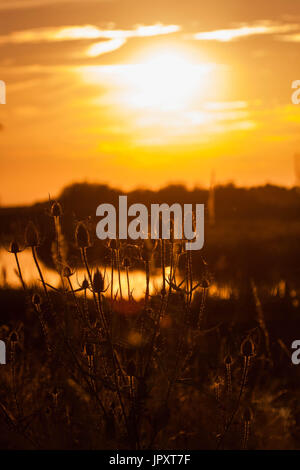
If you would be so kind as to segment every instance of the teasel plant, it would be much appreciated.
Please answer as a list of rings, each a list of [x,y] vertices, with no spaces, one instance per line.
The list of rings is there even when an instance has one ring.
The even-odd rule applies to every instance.
[[[255,355],[255,346],[251,336],[247,336],[241,344],[241,355],[243,359],[242,375],[238,397],[236,404],[229,419],[226,424],[224,431],[219,440],[217,447],[218,449],[222,445],[223,441],[229,430],[238,411],[240,407],[242,397],[246,387],[248,375],[250,364],[253,359]]]
[[[73,286],[73,284],[71,278],[75,273],[75,271],[71,269],[71,267],[67,265],[65,265],[62,269],[61,274],[64,279],[66,279],[69,287],[69,291],[70,291],[75,304],[78,318],[81,320],[82,324],[84,324],[85,319],[78,299],[76,295],[76,292]]]
[[[10,246],[10,248],[8,251],[14,255],[17,267],[18,276],[23,288],[25,292],[26,290],[26,285],[23,277],[21,268],[18,256],[23,250],[21,250],[17,241],[13,241]]]
[[[50,304],[50,299],[46,283],[44,279],[40,265],[38,259],[36,249],[37,251],[37,248],[40,244],[40,236],[37,228],[35,224],[31,221],[30,221],[27,226],[25,232],[25,245],[31,248],[32,256],[38,272],[39,274],[40,280],[42,284],[46,298],[49,304]]]
[[[128,300],[132,300],[132,293],[130,289],[130,284],[129,271],[131,264],[130,259],[127,257],[126,256],[123,260],[123,265],[125,269],[126,274],[127,286],[127,290]]]
[[[49,339],[49,335],[47,323],[45,321],[43,313],[43,308],[42,299],[39,293],[37,292],[36,292],[32,294],[31,302],[39,320],[47,349],[47,350],[50,354],[52,350],[51,345]]]
[[[20,408],[17,396],[16,374],[16,362],[15,358],[16,352],[16,347],[18,343],[19,340],[18,335],[16,331],[12,331],[9,337],[10,349],[10,359],[11,367],[12,387],[13,393],[18,413],[19,417],[20,415]]]
[[[142,244],[140,248],[140,257],[143,262],[144,262],[145,268],[146,285],[145,294],[145,308],[147,308],[149,303],[150,297],[150,270],[151,264],[155,250],[157,245],[157,241],[156,240],[152,240],[149,238],[142,240]]]
[[[229,354],[227,354],[224,360],[226,375],[226,383],[227,387],[226,388],[229,399],[232,395],[232,366],[233,360],[231,355]]]
[[[54,243],[55,247],[53,251],[53,256],[55,265],[61,279],[62,286],[64,289],[65,282],[65,278],[63,275],[63,268],[66,263],[66,249],[63,235],[61,226],[62,210],[61,204],[57,201],[53,201],[50,208],[50,215],[53,219],[54,223],[55,235],[55,239]]]
[[[86,224],[82,221],[77,223],[75,230],[75,239],[77,248],[80,250],[82,261],[87,273],[89,284],[93,297],[96,310],[98,310],[98,304],[95,292],[92,287],[93,283],[91,269],[90,269],[87,257],[87,250],[91,245],[90,236],[89,231]]]

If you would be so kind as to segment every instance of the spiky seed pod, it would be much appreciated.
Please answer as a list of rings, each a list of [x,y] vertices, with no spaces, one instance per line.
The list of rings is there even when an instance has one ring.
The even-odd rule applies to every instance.
[[[85,353],[89,358],[93,356],[94,354],[94,348],[93,344],[89,343],[86,343],[85,346]]]
[[[201,283],[201,287],[204,289],[207,289],[209,287],[209,283],[207,279],[203,279]]]
[[[93,288],[94,292],[99,293],[105,292],[104,291],[104,280],[102,275],[98,268],[97,269],[93,277]]]
[[[62,214],[62,209],[60,203],[56,201],[54,201],[51,207],[50,213],[51,211],[51,216],[56,217],[60,217]]]
[[[37,247],[39,244],[39,236],[38,231],[35,225],[32,221],[30,221],[27,226],[25,232],[25,242],[27,246],[32,247]]]
[[[225,357],[224,361],[225,365],[231,365],[232,363],[232,358],[230,354],[229,354]]]
[[[10,252],[15,254],[20,252],[21,251],[19,247],[19,244],[15,241],[13,241],[10,246],[10,250],[9,250]]]
[[[81,286],[82,289],[85,290],[89,288],[89,283],[87,279],[85,278],[84,278],[82,283]]]
[[[16,345],[19,341],[19,337],[17,332],[15,331],[13,331],[10,336],[9,338],[10,342],[10,343],[12,350],[14,350]]]
[[[32,297],[32,304],[37,307],[41,305],[41,298],[39,294],[38,293],[34,293]]]
[[[255,349],[253,341],[253,340],[249,337],[242,342],[241,347],[241,354],[245,357],[249,358],[254,356],[255,352]]]
[[[132,360],[130,360],[126,368],[126,371],[129,377],[130,375],[131,377],[136,375],[136,366],[134,361]]]
[[[64,277],[68,278],[72,276],[73,274],[73,272],[69,266],[65,266],[63,269],[63,272],[62,273]]]
[[[90,237],[89,232],[86,226],[83,222],[79,222],[76,227],[75,232],[75,238],[77,246],[82,249],[86,248],[90,246]]]

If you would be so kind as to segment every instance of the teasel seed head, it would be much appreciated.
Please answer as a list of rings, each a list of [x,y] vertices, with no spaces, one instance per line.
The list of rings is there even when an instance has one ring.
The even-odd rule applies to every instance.
[[[93,288],[94,292],[99,293],[105,292],[104,291],[104,280],[102,275],[98,268],[97,269],[93,277]]]
[[[254,356],[255,352],[255,349],[253,341],[250,337],[248,337],[242,342],[241,347],[241,353],[244,357],[248,358]]]
[[[20,250],[18,242],[14,241],[13,241],[10,246],[10,250],[9,250],[10,252],[15,254],[20,252],[22,250]]]
[[[89,283],[87,279],[85,277],[82,282],[81,287],[84,291],[85,290],[89,288]]]
[[[10,342],[12,348],[14,349],[16,345],[19,341],[19,337],[17,332],[15,331],[13,331],[10,336],[9,338]]]
[[[71,277],[74,273],[70,267],[68,266],[66,266],[63,268],[62,275],[67,278]]]
[[[207,279],[203,279],[201,283],[201,287],[204,289],[207,289],[209,286],[209,281]]]
[[[39,307],[41,305],[42,301],[40,295],[38,293],[34,293],[32,297],[32,303],[34,306]]]
[[[51,206],[51,211],[50,209],[51,215],[51,216],[56,217],[60,217],[62,214],[62,209],[60,203],[56,201],[54,201]]]
[[[76,227],[75,232],[75,238],[78,248],[82,249],[86,248],[90,246],[90,237],[89,232],[86,226],[83,222],[79,222]]]
[[[93,356],[94,354],[94,348],[93,344],[89,343],[86,343],[85,346],[85,353],[89,358]]]
[[[39,234],[37,229],[35,225],[32,221],[30,221],[27,226],[25,232],[25,241],[27,246],[32,247],[37,247],[39,244]]]
[[[230,366],[231,365],[233,361],[231,355],[229,354],[227,355],[226,356],[224,360],[224,362],[226,366]]]

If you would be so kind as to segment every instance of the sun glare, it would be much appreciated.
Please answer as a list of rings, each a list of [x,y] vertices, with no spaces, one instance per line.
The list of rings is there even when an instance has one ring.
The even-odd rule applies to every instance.
[[[194,63],[188,55],[174,49],[154,52],[138,62],[127,64],[94,66],[81,69],[81,75],[85,81],[95,84],[106,85],[108,90],[113,93],[116,104],[120,106],[135,109],[159,112],[190,109],[196,99],[204,95],[204,90],[208,85],[208,77],[214,64],[204,63]]]
[[[143,109],[168,110],[184,109],[193,98],[203,79],[203,68],[200,79],[198,66],[189,62],[185,56],[172,51],[173,52],[164,52],[154,55],[138,65],[133,73],[128,76],[128,90],[125,97],[125,100],[129,106]]]

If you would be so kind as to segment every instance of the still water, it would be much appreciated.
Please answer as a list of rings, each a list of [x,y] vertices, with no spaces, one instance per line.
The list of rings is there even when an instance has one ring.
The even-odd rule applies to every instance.
[[[14,255],[8,252],[4,248],[0,248],[0,285],[4,285],[16,288],[21,287],[16,268],[16,264]],[[32,286],[38,283],[39,276],[30,251],[28,248],[18,255],[24,281],[28,286]],[[138,300],[144,297],[146,283],[145,272],[141,270],[132,270],[129,272],[130,286],[130,291],[132,291],[133,297]],[[46,283],[50,284],[54,287],[58,287],[61,283],[59,274],[55,270],[50,268],[40,261],[40,266]],[[162,286],[162,279],[161,270],[157,269],[151,273],[150,280],[150,294],[154,294],[155,292],[159,291]],[[232,292],[231,288],[224,286],[219,286],[213,283],[209,288],[209,295],[215,295],[224,299],[229,298]],[[85,269],[77,269],[75,274],[71,278],[74,289],[78,288],[86,275]],[[121,270],[121,284],[123,296],[127,297],[128,289],[126,272]],[[103,275],[105,274],[106,287],[108,286],[111,278],[111,269],[108,267],[104,268],[102,267],[101,271]],[[118,288],[118,273],[114,270],[114,292],[116,295]],[[168,266],[166,269],[166,277],[169,273]],[[180,283],[181,278],[177,275],[177,279]],[[107,292],[110,293],[110,287]]]

